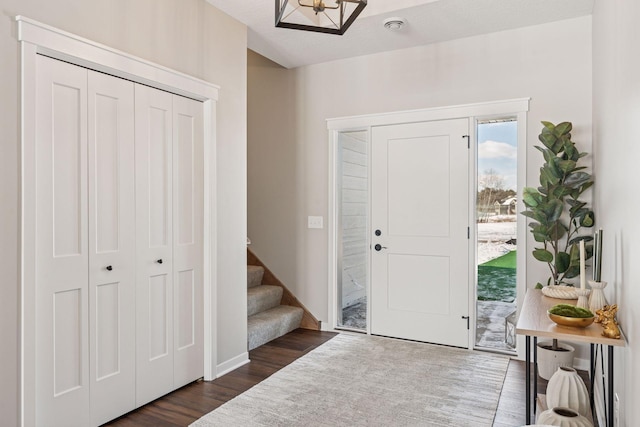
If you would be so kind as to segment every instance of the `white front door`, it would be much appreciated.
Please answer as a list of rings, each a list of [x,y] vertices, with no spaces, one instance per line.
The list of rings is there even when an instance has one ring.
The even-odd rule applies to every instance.
[[[372,251],[371,264],[371,330],[373,334],[462,347],[467,347],[469,343],[468,317],[469,313],[469,235],[469,175],[468,118],[440,121],[373,127],[372,134],[371,202],[372,206],[371,233]]]

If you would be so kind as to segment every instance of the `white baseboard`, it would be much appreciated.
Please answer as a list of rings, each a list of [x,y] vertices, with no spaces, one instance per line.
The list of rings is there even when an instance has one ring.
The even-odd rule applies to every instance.
[[[320,330],[326,332],[337,332],[334,327],[331,326],[329,322],[326,322],[322,321],[320,326],[321,326]]]
[[[245,352],[227,361],[217,365],[216,370],[216,379],[246,364],[250,362],[249,357],[249,352]]]

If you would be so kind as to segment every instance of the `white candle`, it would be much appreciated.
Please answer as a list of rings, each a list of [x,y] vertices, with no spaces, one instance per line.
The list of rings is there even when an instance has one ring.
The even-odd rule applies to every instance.
[[[584,240],[580,240],[580,244],[579,248],[580,252],[580,288],[582,289],[586,289],[585,274],[585,251]]]

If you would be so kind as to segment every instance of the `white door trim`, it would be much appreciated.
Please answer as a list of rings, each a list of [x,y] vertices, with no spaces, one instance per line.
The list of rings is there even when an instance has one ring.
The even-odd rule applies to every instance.
[[[438,107],[422,109],[333,118],[327,119],[327,128],[329,132],[328,197],[329,204],[328,215],[328,273],[329,281],[328,298],[329,330],[335,329],[337,320],[337,264],[336,260],[337,226],[337,203],[335,187],[337,182],[335,162],[338,157],[338,133],[348,131],[369,130],[373,127],[406,123],[463,118],[469,118],[471,123],[476,124],[478,119],[486,119],[492,117],[516,116],[518,121],[518,165],[517,190],[520,195],[526,182],[526,143],[527,133],[526,114],[529,110],[530,97],[506,100],[499,100],[490,102]],[[528,235],[523,215],[518,215],[518,244],[517,267],[518,307],[521,306],[526,287],[526,251]],[[475,125],[470,134],[472,160],[476,156],[474,144],[476,144]],[[470,316],[474,321],[470,326],[475,331],[475,306],[471,297],[469,302]],[[475,163],[470,174],[470,188],[474,188],[477,173]],[[521,360],[524,356],[524,342],[518,342],[518,356]],[[475,272],[470,269],[469,287],[475,287]],[[475,259],[476,255],[475,245],[470,245],[470,259]],[[469,206],[475,206],[475,195],[470,191]],[[524,207],[522,201],[518,201],[519,213]],[[475,219],[475,215],[470,211],[470,225]],[[470,238],[477,239],[474,226]],[[470,289],[470,296],[475,297],[475,289]],[[472,339],[468,348],[473,348]],[[370,295],[369,284],[366,291]],[[371,319],[367,319],[368,325]]]
[[[216,343],[217,325],[215,313],[217,290],[215,271],[217,250],[215,238],[216,213],[216,105],[218,98],[219,86],[184,74],[21,16],[16,16],[17,26],[17,38],[21,45],[21,233],[21,305],[20,309],[21,341],[21,381],[20,412],[21,426],[31,426],[35,424],[35,271],[36,236],[35,231],[36,212],[35,169],[36,55],[40,54],[187,97],[203,102],[204,120],[204,299],[204,374],[206,381],[216,377]]]

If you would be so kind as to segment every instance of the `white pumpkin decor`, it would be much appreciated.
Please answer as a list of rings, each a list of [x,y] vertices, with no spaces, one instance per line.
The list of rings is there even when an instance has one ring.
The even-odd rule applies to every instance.
[[[569,408],[561,407],[557,407],[545,411],[540,414],[537,421],[538,424],[558,426],[559,427],[593,427],[593,424],[585,417],[579,414],[575,411]]]
[[[546,395],[547,408],[564,407],[570,408],[585,417],[589,417],[590,413],[590,403],[588,391],[583,381],[574,368],[560,366],[550,379],[547,386]]]

